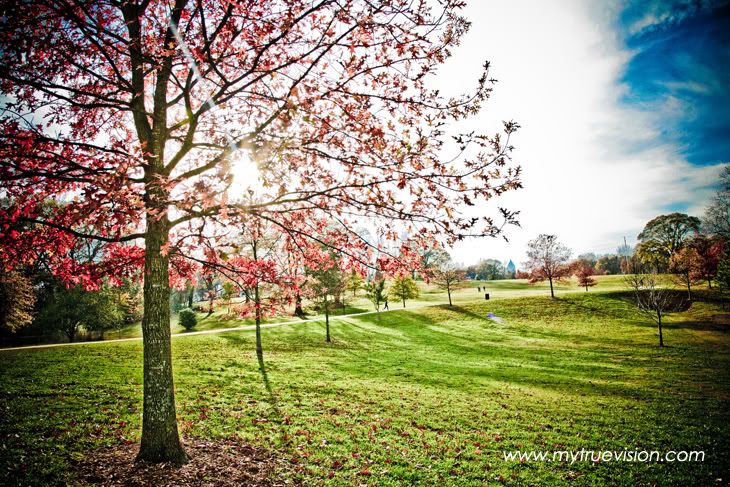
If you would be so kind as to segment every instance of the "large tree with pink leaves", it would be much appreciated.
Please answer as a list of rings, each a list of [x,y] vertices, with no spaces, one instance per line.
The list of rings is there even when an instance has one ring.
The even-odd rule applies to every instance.
[[[3,90],[0,145],[0,260],[8,269],[46,258],[56,276],[91,289],[104,279],[117,280],[141,269],[144,280],[144,407],[140,460],[183,462],[187,457],[178,437],[171,358],[169,296],[171,283],[185,279],[199,265],[210,265],[259,281],[265,270],[258,258],[228,262],[219,255],[236,227],[266,224],[288,238],[291,251],[306,255],[313,248],[330,247],[355,264],[380,262],[386,272],[415,263],[419,246],[453,242],[471,236],[495,236],[515,218],[506,208],[478,215],[460,211],[520,186],[520,170],[510,163],[510,137],[518,125],[505,122],[503,134],[455,133],[452,123],[477,113],[492,88],[486,68],[464,96],[446,97],[429,87],[430,80],[466,31],[469,23],[459,15],[462,1],[268,0],[221,1],[201,0],[32,0],[5,4],[0,23],[0,85]],[[400,242],[397,251],[389,252],[354,231],[365,221],[377,221],[383,238]],[[93,260],[73,259],[74,249],[91,239],[101,245]],[[246,182],[233,181],[241,164],[253,167]]]

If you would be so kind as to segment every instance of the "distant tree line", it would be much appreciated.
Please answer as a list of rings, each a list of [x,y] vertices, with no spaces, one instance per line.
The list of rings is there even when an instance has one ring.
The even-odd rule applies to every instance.
[[[532,283],[549,281],[551,295],[554,299],[554,284],[574,276],[579,286],[587,290],[598,282],[592,277],[597,274],[626,274],[625,283],[633,293],[636,305],[658,325],[659,347],[664,347],[663,322],[664,314],[685,308],[693,299],[692,286],[701,282],[706,283],[709,290],[717,290],[725,303],[730,295],[730,165],[722,170],[719,188],[701,218],[677,212],[657,216],[648,221],[637,237],[638,244],[633,248],[625,244],[618,247],[615,254],[597,256],[592,253],[581,254],[571,262],[571,250],[559,241],[555,235],[542,234],[528,243],[527,256],[523,271],[518,271],[517,277],[528,279]],[[667,282],[668,278],[686,289],[686,297],[680,298],[676,289]]]
[[[517,274],[513,271],[509,271],[506,264],[496,259],[482,259],[477,263],[464,268],[465,275],[468,279],[477,280],[491,280],[514,279]]]

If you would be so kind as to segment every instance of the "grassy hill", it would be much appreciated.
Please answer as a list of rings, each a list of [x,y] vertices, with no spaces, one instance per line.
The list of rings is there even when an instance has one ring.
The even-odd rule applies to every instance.
[[[513,280],[483,281],[467,281],[463,283],[463,288],[455,292],[453,296],[454,303],[460,304],[484,300],[484,293],[490,293],[490,300],[549,294],[549,287],[547,283],[528,284],[526,280]],[[198,324],[195,329],[199,331],[230,328],[254,323],[253,319],[229,315],[226,306],[218,306],[210,317],[205,313],[198,313]],[[420,294],[419,298],[406,302],[407,309],[436,304],[444,304],[448,302],[446,292],[435,285],[419,281]],[[349,314],[373,310],[373,305],[360,293],[355,297],[348,293],[345,297],[345,308],[333,310],[333,314]],[[625,285],[623,276],[596,276],[597,285],[589,292],[603,292],[624,289]],[[141,323],[136,323],[120,330],[106,332],[105,339],[111,339],[141,337]],[[556,293],[584,291],[577,286],[575,278],[555,285]],[[293,307],[287,316],[268,317],[265,321],[271,323],[292,321]],[[177,315],[173,313],[171,325],[173,333],[185,333],[184,328],[177,323]],[[314,310],[310,303],[305,302],[309,318],[324,317],[320,313]],[[401,309],[403,304],[396,300],[389,303],[391,309]],[[205,302],[197,303],[205,309],[209,305]],[[477,291],[477,287],[483,287],[487,290]],[[240,298],[232,302],[243,300]]]
[[[655,328],[618,291],[620,280],[603,277],[597,287],[586,294],[573,285],[555,301],[544,295],[545,291],[514,280],[487,284],[495,299],[485,302],[473,288],[460,291],[454,308],[438,305],[404,310],[333,320],[333,344],[325,344],[322,323],[303,323],[264,330],[265,370],[261,372],[255,356],[252,332],[236,332],[176,338],[173,345],[180,427],[188,440],[234,438],[272,450],[287,461],[286,477],[308,483],[395,485],[404,483],[482,485],[486,482],[522,485],[713,485],[727,482],[730,445],[728,402],[730,395],[728,317],[715,303],[697,302],[687,311],[671,316],[664,335],[668,348],[658,349]],[[141,342],[120,342],[35,350],[0,352],[0,472],[10,472],[10,478],[62,483],[74,481],[73,464],[100,446],[138,441],[142,400]],[[504,460],[503,450],[704,450],[707,458],[701,463],[520,462]],[[420,304],[438,303],[442,293],[425,290]],[[486,318],[488,312],[502,318],[501,324]]]

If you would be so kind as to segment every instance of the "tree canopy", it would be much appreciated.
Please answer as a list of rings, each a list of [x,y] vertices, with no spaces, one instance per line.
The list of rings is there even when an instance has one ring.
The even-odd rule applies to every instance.
[[[90,289],[141,274],[144,280],[144,403],[141,460],[183,462],[187,459],[178,439],[170,348],[170,286],[181,286],[201,266],[259,281],[276,278],[277,285],[297,287],[295,266],[251,257],[228,261],[225,256],[238,239],[235,229],[269,224],[298,259],[312,259],[322,245],[335,249],[354,265],[375,267],[387,273],[417,266],[417,250],[438,241],[451,243],[469,236],[495,236],[515,220],[515,213],[503,208],[476,219],[457,210],[520,187],[520,168],[511,163],[511,137],[519,125],[506,121],[500,134],[458,133],[455,123],[477,113],[493,89],[486,62],[465,94],[449,97],[429,87],[429,79],[451,54],[470,25],[460,14],[462,1],[410,2],[268,0],[255,2],[63,0],[58,2],[32,1],[9,4],[0,27],[2,110],[0,114],[0,181],[5,195],[0,206],[0,260],[11,267],[32,264],[44,255],[53,274],[70,284]],[[360,237],[355,230],[370,220],[377,220],[387,241],[399,243],[393,251]],[[96,241],[95,258],[78,261],[73,254],[90,240]]]
[[[681,213],[673,213],[657,216],[648,222],[638,237],[640,242],[637,248],[637,252],[646,262],[662,268],[666,267],[672,254],[681,248],[686,240],[700,231],[700,220],[696,217]]]
[[[568,247],[559,242],[556,235],[540,234],[538,237],[528,242],[527,256],[528,260],[522,265],[530,271],[530,281],[533,282],[548,280],[550,284],[551,297],[554,297],[553,284],[554,280],[559,280],[570,275],[570,269],[568,265],[568,261],[572,252]]]

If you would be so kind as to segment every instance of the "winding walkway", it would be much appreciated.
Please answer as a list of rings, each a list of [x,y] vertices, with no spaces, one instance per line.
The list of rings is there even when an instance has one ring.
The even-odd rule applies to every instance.
[[[60,347],[89,345],[121,342],[142,341],[141,337],[115,339],[77,342],[34,345],[0,348],[0,352],[5,351],[38,349]],[[234,327],[171,334],[172,338],[184,337],[240,331],[248,331],[255,330],[255,324]],[[307,319],[301,319],[283,322],[262,324],[260,328],[269,328],[304,323],[324,321],[324,317]],[[408,308],[399,308],[395,309],[381,310],[380,313],[384,313],[403,310],[407,311],[420,308],[440,305],[445,303],[431,303],[427,304],[418,305]],[[364,312],[343,315],[331,315],[330,318],[334,320],[339,319],[361,316],[378,313],[377,311],[368,311]]]

